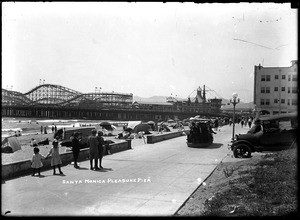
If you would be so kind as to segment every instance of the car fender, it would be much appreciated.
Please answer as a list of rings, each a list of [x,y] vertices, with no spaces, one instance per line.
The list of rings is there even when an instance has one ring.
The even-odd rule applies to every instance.
[[[235,141],[233,144],[232,142],[231,149],[232,151],[234,147],[240,144],[244,144],[248,145],[251,149],[253,152],[254,150],[254,146],[251,142],[244,140],[237,140],[239,141]]]

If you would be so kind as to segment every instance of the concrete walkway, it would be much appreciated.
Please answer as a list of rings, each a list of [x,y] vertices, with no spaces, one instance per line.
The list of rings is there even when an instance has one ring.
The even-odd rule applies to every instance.
[[[186,136],[179,137],[154,144],[145,144],[137,146],[130,150],[103,157],[104,170],[98,171],[89,170],[89,161],[85,161],[80,164],[81,169],[76,169],[71,165],[62,167],[63,175],[52,175],[52,170],[42,172],[42,177],[25,176],[2,182],[2,215],[9,211],[7,215],[34,216],[84,216],[103,215],[110,216],[114,215],[127,216],[152,216],[161,215],[169,216],[173,215],[194,191],[209,175],[222,160],[232,154],[228,149],[227,145],[231,137],[231,127],[225,125],[215,136],[214,144],[207,148],[198,149],[186,147]],[[239,124],[236,129],[239,130]]]

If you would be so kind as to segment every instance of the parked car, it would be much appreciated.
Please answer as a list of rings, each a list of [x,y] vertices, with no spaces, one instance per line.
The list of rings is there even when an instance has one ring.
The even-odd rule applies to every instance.
[[[234,157],[239,158],[247,158],[251,157],[251,152],[273,151],[285,149],[290,146],[296,141],[297,136],[298,122],[296,113],[287,113],[287,114],[268,116],[261,116],[259,119],[262,121],[263,131],[255,134],[249,134],[251,133],[244,134],[240,134],[235,136],[234,140],[229,144],[233,153]]]

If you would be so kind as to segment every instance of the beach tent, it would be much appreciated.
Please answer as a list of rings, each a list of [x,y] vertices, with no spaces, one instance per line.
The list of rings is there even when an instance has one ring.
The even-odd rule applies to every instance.
[[[132,129],[132,130],[138,125],[142,123],[142,121],[129,121],[127,127],[127,129]]]
[[[18,150],[21,150],[21,147],[19,142],[17,138],[15,137],[7,137],[3,139],[2,142],[2,150],[9,148],[13,149],[12,150],[12,152],[10,153],[12,153]]]

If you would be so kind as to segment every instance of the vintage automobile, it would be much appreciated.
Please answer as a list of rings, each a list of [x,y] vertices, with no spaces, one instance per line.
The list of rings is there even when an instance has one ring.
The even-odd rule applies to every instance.
[[[295,113],[286,113],[286,114],[267,116],[262,116],[259,118],[263,127],[263,131],[254,134],[250,133],[236,135],[234,139],[229,145],[233,153],[234,157],[239,158],[247,158],[251,157],[251,152],[274,151],[286,149],[296,142],[298,125],[297,114]]]
[[[187,136],[187,146],[190,147],[197,148],[201,148],[210,146],[213,142],[213,136],[212,134],[213,132],[210,126],[210,121],[206,119],[200,119],[193,122],[195,123],[191,126],[189,134]]]

